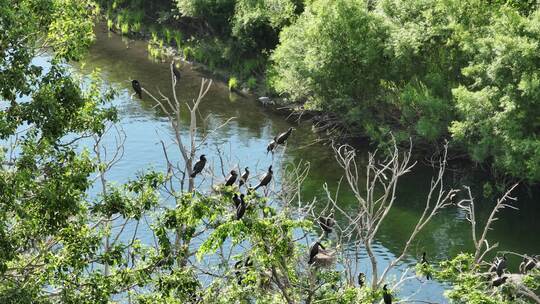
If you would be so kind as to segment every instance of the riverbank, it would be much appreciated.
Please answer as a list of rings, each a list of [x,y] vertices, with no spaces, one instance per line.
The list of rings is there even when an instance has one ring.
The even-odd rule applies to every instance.
[[[450,142],[450,157],[466,161],[498,171],[494,175],[535,184],[540,180],[540,150],[536,148],[540,143],[535,136],[537,109],[534,96],[529,98],[520,93],[525,89],[524,82],[516,83],[517,78],[505,79],[503,72],[498,79],[482,79],[482,88],[497,88],[498,93],[486,96],[485,91],[471,84],[475,76],[465,72],[484,48],[480,45],[469,45],[465,42],[447,45],[460,37],[453,28],[446,29],[444,20],[423,20],[421,16],[411,15],[402,20],[395,15],[400,11],[381,6],[378,12],[372,12],[356,2],[343,0],[342,6],[331,2],[332,10],[323,10],[323,0],[308,5],[310,10],[290,12],[285,22],[273,24],[263,10],[256,13],[256,18],[239,9],[242,2],[230,1],[232,7],[218,8],[205,15],[203,6],[194,11],[188,9],[190,1],[182,1],[172,9],[173,13],[149,22],[150,34],[145,36],[149,44],[149,53],[162,59],[169,49],[186,61],[199,63],[216,77],[226,81],[232,91],[253,93],[259,96],[290,96],[277,107],[298,113],[298,117],[310,115],[316,118],[314,129],[333,138],[355,139],[367,138],[378,146],[385,146],[391,134],[405,146],[412,137],[417,153],[428,157],[446,141]],[[519,14],[520,22],[533,22],[529,8],[511,8],[499,17],[496,10],[456,3],[457,7],[482,16],[472,25],[464,22],[462,29],[480,41],[483,34],[475,32],[476,27],[494,30],[485,20],[496,18],[501,22],[512,14]],[[107,23],[126,34],[143,30],[141,24],[131,28],[129,18]],[[428,24],[438,31],[429,35],[440,38],[430,40],[419,34],[425,30],[402,28],[404,24]],[[481,70],[507,68],[494,61],[477,63],[478,71],[477,80],[484,77]],[[398,34],[401,28],[419,45],[413,47],[402,40]],[[451,16],[456,12],[434,6],[433,13]],[[526,80],[529,67],[525,66],[514,67]],[[344,29],[337,37],[335,31],[338,27]],[[510,108],[500,103],[508,99]],[[532,95],[536,85],[531,83],[530,91]],[[216,13],[219,18],[212,20],[211,15]],[[342,11],[346,6],[353,14]],[[527,59],[530,67],[536,61]],[[490,58],[498,54],[484,54]],[[371,37],[365,41],[358,37]],[[510,86],[511,91],[501,89]],[[334,39],[343,36],[343,41]]]
[[[250,183],[255,183],[271,163],[275,165],[275,180],[277,185],[282,184],[284,168],[277,164],[310,164],[310,172],[303,185],[303,201],[311,201],[317,197],[317,207],[323,209],[326,202],[323,186],[326,182],[333,192],[344,172],[335,161],[331,147],[315,142],[317,138],[306,124],[296,124],[293,120],[285,121],[283,115],[267,109],[255,102],[253,98],[231,97],[226,84],[215,81],[207,97],[201,104],[201,117],[208,117],[209,127],[201,121],[201,134],[235,116],[232,122],[208,138],[207,145],[202,145],[200,153],[207,154],[209,166],[219,167],[218,146],[224,157],[226,169],[249,167],[252,173]],[[151,167],[160,172],[167,172],[160,140],[169,141],[170,130],[165,114],[155,108],[155,104],[150,98],[130,98],[132,91],[129,79],[138,78],[153,94],[159,90],[165,94],[170,93],[169,62],[153,62],[147,59],[146,44],[142,41],[129,41],[127,45],[118,36],[101,33],[98,40],[92,48],[82,74],[88,74],[95,68],[102,70],[102,78],[107,85],[117,88],[118,94],[113,101],[119,110],[119,127],[126,131],[125,156],[108,175],[110,179],[121,182],[128,180],[143,168]],[[389,215],[389,224],[381,226],[381,235],[376,239],[377,257],[382,263],[400,253],[402,243],[406,241],[403,231],[408,231],[423,212],[423,205],[433,171],[431,167],[419,163],[399,184],[395,207]],[[410,259],[404,261],[403,267],[414,267],[418,255],[424,250],[429,251],[432,262],[448,258],[470,249],[470,226],[458,209],[452,207],[439,214],[414,246]],[[538,253],[538,243],[534,241],[534,235],[525,231],[536,231],[538,225],[534,215],[538,214],[537,193],[530,197],[523,193],[517,194],[519,211],[509,209],[501,214],[494,231],[490,232],[490,241],[499,242],[501,250]],[[496,194],[489,198],[482,197],[484,177],[467,175],[467,180],[460,179],[463,171],[471,168],[454,168],[455,162],[449,165],[446,180],[449,184],[466,185],[471,187],[479,207],[478,216],[484,219],[491,206]],[[202,74],[186,66],[177,90],[180,100],[190,100],[198,91]],[[280,149],[274,156],[266,153],[266,146],[273,136],[291,126],[298,128],[292,135],[285,151]],[[440,303],[446,301],[441,292],[445,289],[436,281],[431,281],[421,287],[427,300]],[[338,205],[345,210],[355,210],[354,195],[342,184]],[[359,164],[363,162],[373,150],[365,145],[357,149]],[[181,157],[172,146],[169,154],[171,163],[182,163]],[[180,120],[183,126],[189,125],[189,115],[183,115]],[[404,295],[420,286],[413,284],[403,290]],[[143,234],[140,239],[152,242],[152,234]],[[338,215],[335,220],[343,226],[347,220]],[[113,149],[115,141],[111,138],[107,143]],[[184,139],[189,140],[187,134],[183,133]],[[218,169],[215,173],[222,179]],[[519,241],[514,235],[520,235]]]

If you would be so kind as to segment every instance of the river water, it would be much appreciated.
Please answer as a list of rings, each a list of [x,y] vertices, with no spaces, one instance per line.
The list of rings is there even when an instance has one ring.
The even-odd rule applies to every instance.
[[[202,149],[214,166],[218,168],[217,146],[224,152],[230,166],[243,168],[249,166],[253,174],[263,174],[269,164],[309,162],[311,169],[302,189],[306,201],[316,197],[321,207],[326,204],[323,186],[325,182],[334,190],[343,172],[335,161],[331,147],[321,144],[312,144],[316,138],[308,124],[289,121],[259,104],[254,97],[231,95],[223,82],[214,81],[212,88],[200,107],[200,115],[208,118],[208,130],[221,124],[231,117],[236,117],[233,121],[213,135]],[[126,136],[124,156],[107,176],[110,180],[122,182],[134,177],[136,173],[146,168],[166,170],[160,139],[169,142],[172,131],[166,118],[150,98],[131,98],[131,79],[138,79],[146,89],[157,94],[158,89],[167,94],[171,92],[170,83],[169,64],[149,60],[146,43],[139,41],[129,41],[98,28],[96,41],[83,63],[73,67],[82,74],[88,74],[96,68],[100,70],[106,83],[119,91],[113,103],[119,108],[120,125]],[[381,228],[375,243],[376,254],[383,268],[388,261],[399,253],[409,234],[422,212],[431,177],[435,170],[420,164],[411,173],[403,178],[399,185],[397,202]],[[499,242],[499,249],[531,254],[540,252],[539,232],[540,190],[533,188],[522,187],[516,194],[518,201],[516,205],[520,210],[506,210],[501,213],[493,231],[489,233],[490,242]],[[427,251],[430,259],[434,261],[444,259],[463,251],[470,251],[472,247],[470,227],[463,212],[451,207],[437,215],[413,245],[408,258],[400,265],[400,269],[414,265],[422,251]],[[483,198],[482,191],[485,180],[483,174],[459,164],[452,164],[447,179],[453,185],[465,184],[471,186],[476,197],[479,218],[485,219],[492,206],[493,198]],[[432,281],[425,283],[414,279],[402,288],[400,292],[404,296],[421,289],[420,293],[413,298],[440,303],[447,302],[442,294],[445,285]],[[192,100],[198,92],[202,73],[192,66],[187,64],[182,67],[182,78],[177,88],[181,100]],[[296,128],[283,155],[266,155],[266,145],[275,134],[286,130],[290,125]],[[346,187],[342,187],[340,203],[345,210],[353,210],[355,203],[351,194]],[[367,272],[367,258],[362,254],[360,264],[361,271]],[[360,159],[365,159],[370,147],[359,148]],[[188,118],[186,114],[182,118],[182,124],[187,131]],[[512,259],[510,268],[517,268],[518,259]],[[178,154],[171,153],[173,159],[179,160]],[[110,138],[106,145],[114,145]],[[345,221],[338,216],[337,221]]]

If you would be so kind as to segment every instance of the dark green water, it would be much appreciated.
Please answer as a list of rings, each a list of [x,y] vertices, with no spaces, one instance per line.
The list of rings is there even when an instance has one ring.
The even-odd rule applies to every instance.
[[[208,117],[209,129],[219,125],[231,117],[236,117],[232,122],[211,137],[201,152],[209,156],[209,162],[218,168],[217,146],[226,153],[228,168],[249,166],[255,174],[262,174],[270,163],[308,161],[312,168],[303,188],[306,201],[316,196],[321,205],[325,204],[325,196],[322,185],[326,182],[334,189],[343,173],[334,160],[332,148],[319,144],[310,145],[316,138],[308,124],[299,125],[267,110],[254,99],[229,94],[225,83],[216,80],[200,108],[201,117]],[[84,65],[75,67],[80,73],[87,74],[96,68],[100,69],[107,84],[116,88],[119,93],[114,102],[119,109],[121,120],[119,124],[127,135],[124,157],[108,175],[109,180],[125,181],[144,168],[166,169],[160,141],[170,142],[171,129],[163,114],[155,108],[155,103],[150,98],[131,99],[131,79],[138,79],[147,90],[156,93],[159,89],[166,94],[171,93],[169,67],[168,63],[157,63],[148,58],[146,43],[138,41],[123,41],[120,37],[98,30],[98,39],[86,59]],[[398,200],[381,229],[375,245],[375,250],[383,270],[387,261],[399,253],[423,209],[433,169],[419,164],[412,173],[402,179],[398,189]],[[519,200],[516,204],[520,211],[505,210],[489,236],[491,243],[499,241],[499,249],[527,253],[540,253],[539,231],[540,191],[536,189],[521,189],[516,194]],[[472,248],[470,227],[463,212],[451,207],[435,217],[413,245],[409,257],[400,265],[400,269],[414,265],[422,251],[427,251],[432,260],[440,260]],[[484,180],[480,174],[464,174],[474,170],[454,164],[458,172],[449,172],[447,178],[448,183],[457,185],[464,183],[472,187],[475,193],[479,217],[485,218],[492,207],[492,199],[482,198],[481,192]],[[421,288],[421,292],[414,298],[442,303],[446,302],[442,294],[444,286],[432,281],[426,284],[414,280],[402,288],[401,293],[406,295]],[[177,90],[182,100],[190,100],[195,97],[199,89],[201,73],[187,65],[182,68],[183,76]],[[283,156],[266,156],[266,145],[274,135],[290,126],[297,128],[291,139]],[[344,209],[354,210],[355,202],[347,188],[343,186],[340,201]],[[366,272],[367,259],[362,255],[360,270]],[[171,155],[176,160],[180,160],[179,155],[171,148]],[[187,114],[181,118],[183,125],[187,127]],[[358,153],[365,158],[368,147]],[[510,267],[518,267],[516,258]]]

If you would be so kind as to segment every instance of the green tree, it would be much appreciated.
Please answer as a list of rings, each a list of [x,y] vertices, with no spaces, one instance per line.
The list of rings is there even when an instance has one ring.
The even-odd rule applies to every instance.
[[[461,85],[453,91],[459,117],[452,123],[451,130],[452,136],[467,147],[473,159],[479,162],[492,159],[497,167],[517,177],[534,181],[540,179],[540,98],[539,61],[540,15],[538,11],[526,18],[508,7],[493,16],[492,23],[487,29],[486,35],[472,42],[470,47],[475,50],[474,59],[462,72],[470,81],[469,85]]]
[[[274,52],[271,58],[274,64],[270,73],[270,82],[278,93],[286,93],[296,100],[307,98],[309,107],[336,112],[349,121],[361,121],[377,115],[368,109],[373,109],[388,74],[389,62],[385,48],[385,44],[390,34],[390,28],[381,17],[370,13],[361,1],[344,0],[334,1],[319,0],[311,3],[293,25],[286,28],[280,33],[280,44]]]

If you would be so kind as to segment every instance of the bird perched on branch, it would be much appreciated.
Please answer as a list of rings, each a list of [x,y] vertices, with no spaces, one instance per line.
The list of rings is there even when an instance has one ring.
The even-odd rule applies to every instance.
[[[196,177],[197,174],[201,173],[205,166],[207,160],[204,154],[202,156],[201,154],[199,161],[196,162],[193,168],[193,171],[191,175],[189,176],[192,178]]]
[[[265,186],[266,187],[270,182],[272,179],[273,173],[272,169],[272,165],[270,165],[267,172],[260,181],[258,185],[253,189],[256,190],[260,187],[263,186]]]
[[[226,181],[225,186],[232,186],[235,182],[237,178],[238,175],[236,171],[235,170],[231,170],[230,174],[227,178]]]
[[[241,194],[240,203],[237,208],[236,215],[236,219],[239,220],[242,218],[245,213],[246,209],[246,204],[244,200],[243,199],[244,194]]]
[[[310,255],[308,265],[313,265],[317,267],[323,266],[321,267],[329,266],[335,262],[335,251],[328,250],[318,241],[311,246],[310,251]]]
[[[239,208],[237,207],[241,204],[241,200],[237,193],[234,193],[232,199],[236,209],[237,208]]]
[[[308,263],[309,265],[313,264],[315,256],[321,251],[321,249],[325,250],[325,248],[321,243],[317,241],[311,246],[310,250],[310,254]]]
[[[386,283],[383,287],[383,299],[385,304],[392,304],[392,297],[390,293],[389,293],[387,288],[387,284]]]
[[[142,88],[140,82],[137,80],[132,80],[132,86],[135,92],[138,96],[141,100],[142,98]]]
[[[239,188],[246,184],[250,173],[248,167],[245,167],[245,171],[244,172],[241,176],[239,182]]]
[[[426,257],[426,252],[424,252],[422,253],[421,264],[428,267],[429,263]],[[427,280],[431,280],[432,278],[431,273],[427,272],[426,274],[426,278]]]
[[[359,287],[363,287],[365,283],[365,274],[361,272],[358,275],[358,283]]]
[[[526,272],[526,266],[528,263],[529,262],[529,258],[526,256],[524,256],[522,261],[519,266],[519,271],[521,274],[525,274]]]
[[[273,152],[274,148],[275,150],[276,144],[276,137],[274,137],[274,138],[267,146],[267,155],[270,152],[274,153]]]
[[[323,231],[327,233],[331,233],[332,232],[332,228],[335,224],[335,220],[333,218],[333,214],[329,214],[331,215],[327,216],[328,217],[320,216],[319,215],[318,222]]]
[[[499,277],[501,277],[503,273],[507,266],[507,259],[506,254],[503,254],[503,256],[501,259],[500,258],[496,267],[496,272]]]
[[[533,258],[529,259],[524,268],[524,273],[528,273],[526,272],[533,270],[536,266],[537,268],[538,262],[538,256],[534,257],[531,257]]]
[[[294,128],[292,127],[290,127],[287,131],[282,133],[278,135],[275,139],[276,144],[279,145],[284,144],[291,134]]]
[[[503,272],[507,265],[507,259],[505,253],[502,258],[500,257],[495,257],[491,266],[488,272],[496,272],[499,277],[501,276]]]

